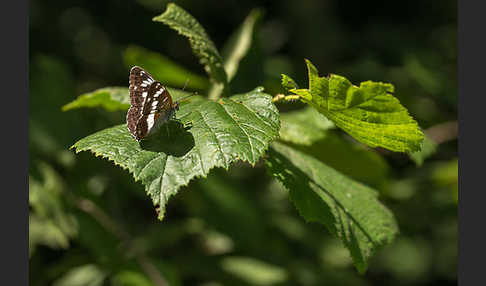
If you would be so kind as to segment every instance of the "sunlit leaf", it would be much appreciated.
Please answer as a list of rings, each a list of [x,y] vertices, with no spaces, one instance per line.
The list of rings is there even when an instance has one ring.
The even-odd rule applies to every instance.
[[[73,145],[77,152],[89,150],[97,156],[107,158],[123,168],[128,169],[134,176],[135,180],[143,183],[154,204],[160,206],[159,219],[163,218],[166,204],[170,196],[174,195],[180,187],[187,185],[195,177],[205,177],[212,168],[217,167],[229,168],[230,164],[238,160],[246,161],[253,165],[261,158],[268,146],[269,142],[277,136],[279,128],[278,111],[271,101],[271,96],[262,92],[263,88],[258,88],[248,93],[233,96],[229,99],[221,99],[217,102],[205,100],[199,97],[194,98],[180,108],[177,117],[181,122],[171,121],[168,125],[169,132],[162,128],[150,138],[137,142],[129,133],[125,124],[120,125],[100,131],[80,140]]]
[[[293,79],[288,76],[284,74],[281,74],[281,85],[288,91],[290,91],[292,89],[298,89],[298,85],[297,84]]]
[[[343,175],[314,158],[285,145],[274,142],[269,151],[269,155],[266,161],[266,165],[272,175],[280,181],[289,191],[290,198],[300,213],[307,221],[318,222],[324,225],[334,235],[341,239],[350,252],[353,262],[360,273],[365,272],[368,260],[378,247],[390,243],[398,231],[397,225],[391,212],[377,200],[377,192],[372,189],[354,181]]]
[[[409,115],[407,111],[392,94],[394,90],[393,84],[368,81],[361,83],[359,87],[352,85],[350,81],[341,76],[332,74],[328,77],[319,77],[317,69],[310,61],[306,60],[309,80],[309,89],[291,89],[290,91],[300,96],[301,100],[315,108],[342,129],[359,141],[373,147],[382,147],[396,152],[419,151],[423,136],[415,120]]]

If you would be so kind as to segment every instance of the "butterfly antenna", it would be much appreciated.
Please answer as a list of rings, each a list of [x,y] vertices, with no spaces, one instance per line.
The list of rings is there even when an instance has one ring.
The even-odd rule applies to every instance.
[[[180,102],[187,99],[187,98],[198,95],[197,91],[196,93],[195,91],[193,94],[183,97],[177,100],[179,102]]]
[[[187,79],[183,87],[182,91],[184,91],[189,81],[189,79]]]
[[[197,95],[197,92],[192,93],[194,94],[189,95],[177,100],[179,102],[180,102],[186,99],[195,95]],[[187,79],[182,90],[183,91],[184,91],[189,81],[189,79]]]
[[[180,102],[186,99],[195,95],[197,95],[197,92],[194,92],[193,94],[186,96],[177,100],[177,102]],[[187,79],[182,90],[183,91],[184,91],[189,81],[189,79]]]

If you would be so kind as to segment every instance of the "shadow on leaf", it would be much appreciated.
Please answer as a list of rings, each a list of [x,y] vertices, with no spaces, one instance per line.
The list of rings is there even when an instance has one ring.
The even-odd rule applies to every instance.
[[[188,153],[195,145],[194,137],[191,133],[187,131],[189,128],[184,126],[183,124],[177,121],[172,120],[168,122],[168,126],[163,125],[152,135],[148,137],[140,142],[140,147],[145,150],[157,152],[162,152],[168,155],[171,155],[177,157],[181,157]]]
[[[290,199],[295,205],[300,214],[308,221],[317,222],[325,225],[332,234],[340,238],[349,250],[359,272],[363,272],[366,268],[366,257],[362,254],[368,250],[363,248],[363,244],[371,244],[374,248],[378,247],[375,241],[360,220],[356,219],[353,214],[342,204],[339,198],[334,195],[332,191],[325,189],[320,183],[315,181],[312,177],[305,173],[290,160],[273,148],[270,148],[268,152],[269,156],[266,162],[273,175],[278,178],[289,191]],[[362,237],[360,240],[357,236],[358,231]]]

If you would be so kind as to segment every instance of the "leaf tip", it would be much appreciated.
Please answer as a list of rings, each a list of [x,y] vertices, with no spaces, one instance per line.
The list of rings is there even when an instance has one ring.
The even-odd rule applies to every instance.
[[[157,214],[157,218],[159,221],[163,221],[165,213],[165,211],[160,205],[156,207],[155,210]]]
[[[66,104],[61,107],[61,111],[62,111],[64,112],[69,110],[72,109],[71,104],[69,103],[67,104]]]

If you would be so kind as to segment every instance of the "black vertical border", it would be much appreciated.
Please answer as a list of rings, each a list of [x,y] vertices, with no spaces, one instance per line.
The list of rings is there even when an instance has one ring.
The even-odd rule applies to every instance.
[[[486,39],[486,23],[485,19],[486,3],[482,1],[458,1],[458,17],[459,21],[458,32],[458,61],[459,107],[459,193],[459,246],[458,279],[459,285],[484,285],[486,246],[485,224],[486,196],[486,155],[485,125],[486,121],[486,94],[485,90],[486,76]]]
[[[1,246],[2,276],[0,285],[28,285],[29,281],[28,232],[28,123],[29,116],[28,103],[29,78],[28,73],[28,31],[29,15],[28,8],[29,4],[28,0],[2,1],[0,21],[1,33],[1,84],[1,133],[0,140],[3,146],[1,161],[2,170],[0,220],[2,241]]]

